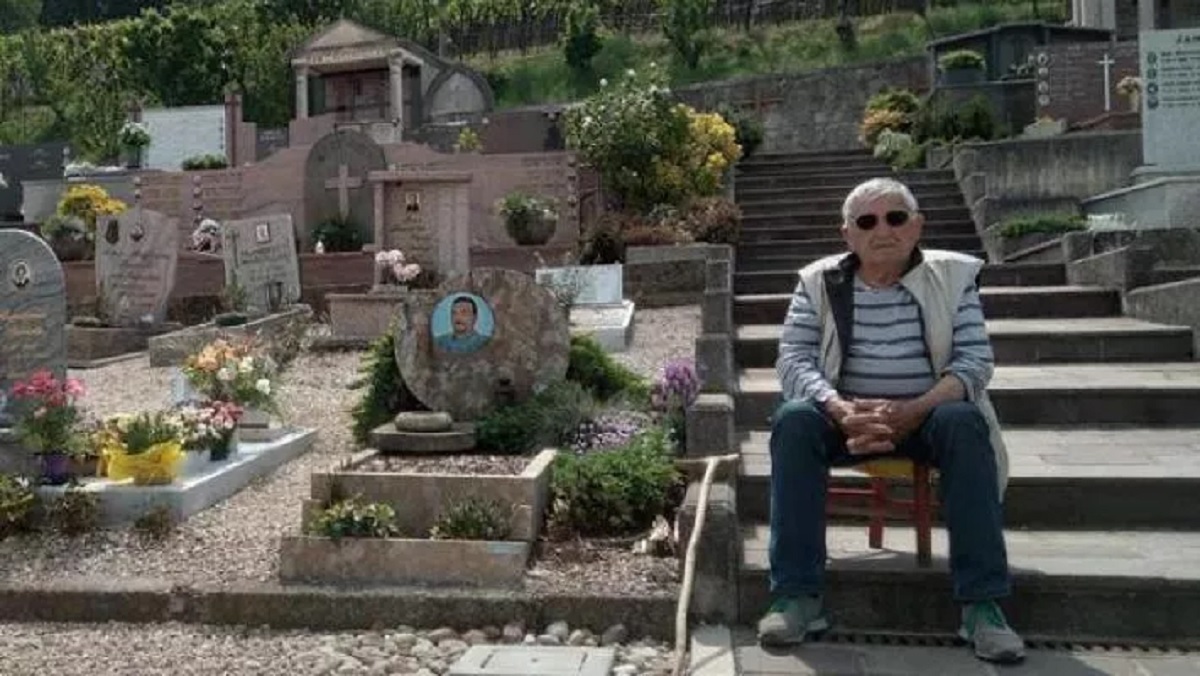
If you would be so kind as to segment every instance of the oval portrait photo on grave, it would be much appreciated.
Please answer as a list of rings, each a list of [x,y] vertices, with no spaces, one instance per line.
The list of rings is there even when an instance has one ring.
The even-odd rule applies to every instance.
[[[440,299],[434,308],[430,322],[430,329],[436,349],[447,353],[462,354],[473,353],[488,344],[494,332],[495,323],[492,309],[484,299],[477,295],[468,293],[452,293]]]

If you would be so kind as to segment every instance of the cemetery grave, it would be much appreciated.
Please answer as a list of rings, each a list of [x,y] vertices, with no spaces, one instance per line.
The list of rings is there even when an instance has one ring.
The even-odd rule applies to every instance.
[[[625,536],[588,542],[579,548],[630,550],[654,518],[673,510],[670,492],[676,476],[669,457],[671,441],[663,425],[681,429],[681,407],[657,414],[624,409],[650,406],[648,385],[611,362],[594,339],[570,339],[562,306],[551,291],[523,273],[485,268],[447,279],[433,294],[405,296],[392,340],[378,344],[374,368],[392,368],[422,410],[386,412],[387,422],[367,426],[370,448],[311,477],[311,492],[303,507],[302,534],[285,536],[280,547],[280,579],[285,582],[318,582],[335,585],[378,584],[420,584],[521,587],[528,581],[526,569],[536,549],[550,547],[552,557],[562,553],[544,542],[571,534]],[[651,482],[651,503],[628,505],[634,516],[610,529],[601,515],[614,504],[589,513],[581,502],[576,514],[558,516],[557,534],[543,533],[543,520],[565,487],[576,494],[566,502],[591,499],[588,472],[611,473],[627,492],[640,480]],[[587,470],[584,465],[601,466],[627,453],[639,472],[652,468],[645,478],[622,475],[619,468]],[[555,477],[578,477],[575,484],[554,485]],[[617,502],[631,498],[625,493],[608,498]],[[695,394],[684,392],[676,407]],[[666,395],[653,398],[662,407]]]
[[[74,317],[67,331],[68,354],[72,368],[85,368],[144,351],[151,336],[179,328],[166,322],[167,305],[174,287],[178,255],[177,224],[163,214],[136,206],[115,216],[103,216],[97,220],[95,244],[96,312],[94,316]]]

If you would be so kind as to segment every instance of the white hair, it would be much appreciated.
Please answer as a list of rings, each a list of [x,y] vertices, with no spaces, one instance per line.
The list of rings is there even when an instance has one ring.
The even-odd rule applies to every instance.
[[[850,222],[855,211],[861,204],[887,197],[899,197],[910,211],[917,212],[919,209],[917,200],[909,188],[901,182],[891,178],[872,178],[856,186],[845,199],[842,210],[844,222]]]

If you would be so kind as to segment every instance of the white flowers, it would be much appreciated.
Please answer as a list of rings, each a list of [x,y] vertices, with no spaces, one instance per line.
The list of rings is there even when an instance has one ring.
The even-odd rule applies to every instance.
[[[414,263],[406,263],[403,253],[398,249],[376,252],[375,260],[377,267],[383,271],[399,284],[405,284],[417,278],[421,273],[421,265]]]
[[[236,376],[235,371],[227,366],[219,369],[216,375],[217,379],[223,382],[232,382]]]
[[[271,384],[269,380],[265,378],[261,378],[256,381],[255,385],[255,389],[265,396],[270,396],[271,392]]]
[[[238,369],[240,373],[244,374],[252,372],[254,369],[254,359],[250,356],[246,356],[241,359],[238,365]]]

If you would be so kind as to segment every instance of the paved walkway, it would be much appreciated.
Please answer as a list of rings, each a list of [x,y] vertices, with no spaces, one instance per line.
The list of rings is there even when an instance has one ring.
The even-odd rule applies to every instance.
[[[742,627],[730,632],[722,627],[702,627],[695,630],[692,642],[691,676],[1043,676],[1200,676],[1200,653],[1152,651],[1090,650],[1084,651],[1030,650],[1024,664],[1011,666],[992,665],[976,660],[967,647],[907,647],[815,642],[787,651],[765,651],[757,646],[752,629]]]

